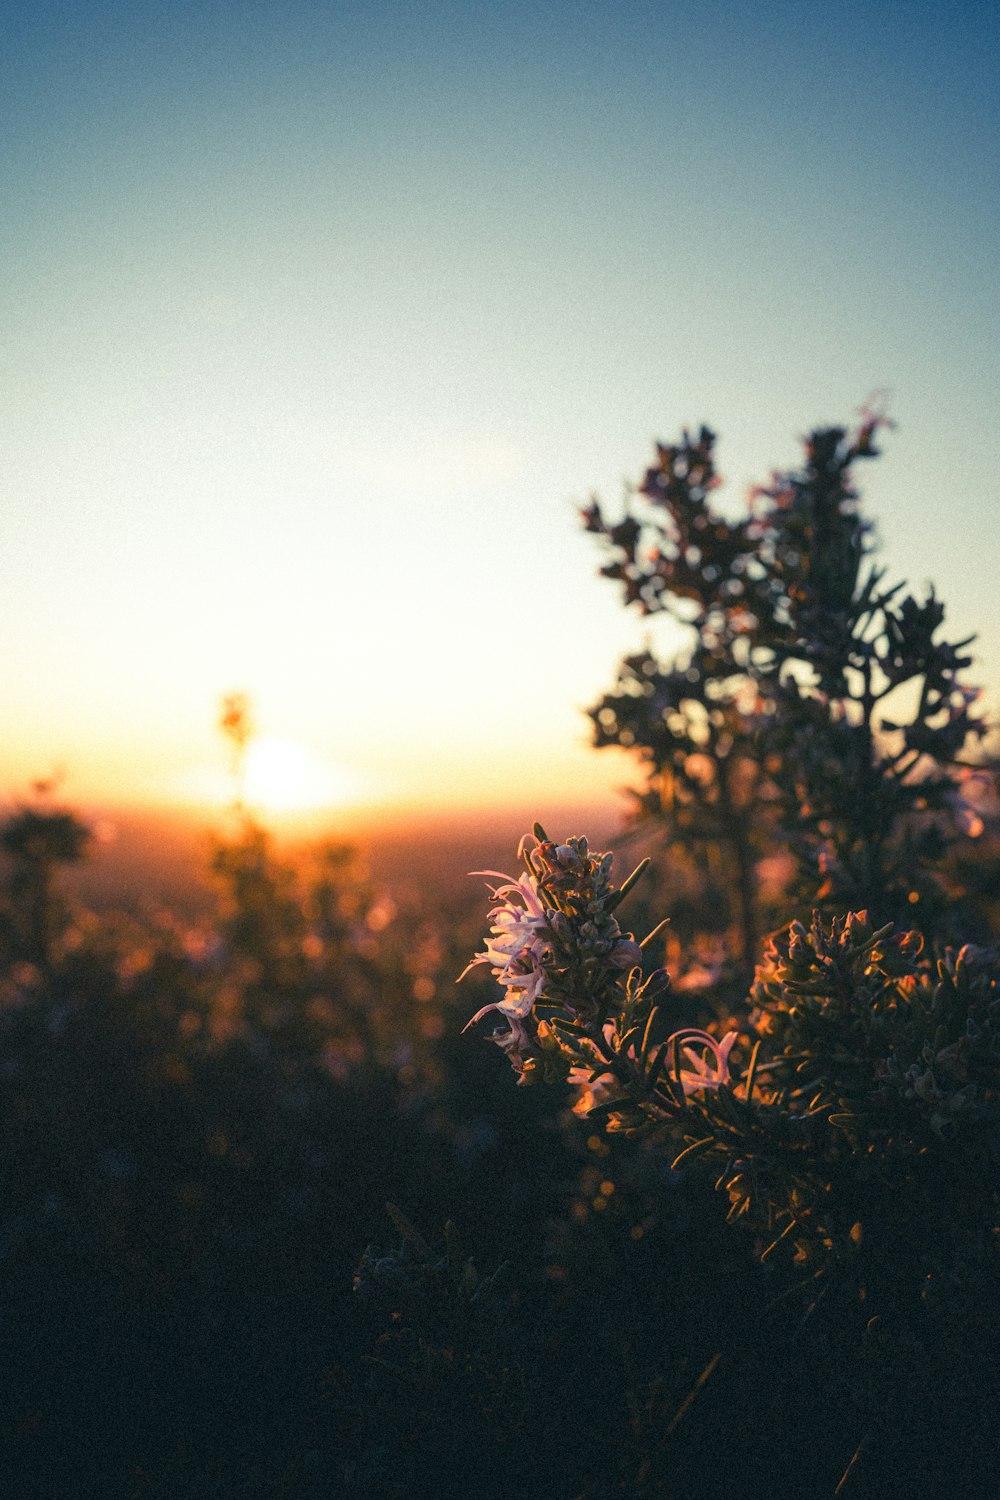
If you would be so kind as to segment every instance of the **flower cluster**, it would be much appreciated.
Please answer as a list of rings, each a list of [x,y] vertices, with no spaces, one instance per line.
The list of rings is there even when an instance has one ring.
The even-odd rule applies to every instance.
[[[508,1024],[491,1038],[506,1053],[520,1081],[568,1082],[581,1088],[580,1101],[597,1101],[613,1115],[613,1128],[636,1129],[683,1109],[690,1096],[730,1086],[729,1055],[738,1038],[734,1030],[719,1040],[703,1030],[687,1026],[656,1042],[656,1000],[670,986],[663,969],[643,978],[641,965],[643,945],[621,928],[614,912],[645,869],[645,862],[617,889],[611,881],[612,855],[592,853],[585,837],[554,844],[537,824],[533,838],[522,840],[520,852],[527,869],[517,879],[492,871],[475,872],[493,879],[490,937],[460,978],[479,965],[488,964],[504,992],[500,999],[480,1008],[467,1026],[496,1010]]]
[[[527,1059],[553,1052],[551,1032],[535,1009],[541,1002],[579,1024],[601,1029],[607,1016],[620,1010],[629,974],[641,959],[640,946],[619,927],[614,910],[641,869],[618,891],[611,882],[612,855],[591,853],[586,838],[573,838],[555,845],[537,824],[535,834],[522,840],[519,853],[527,869],[517,878],[492,871],[472,872],[500,882],[490,887],[495,903],[490,912],[491,928],[483,949],[460,975],[487,963],[504,991],[502,998],[481,1008],[467,1025],[496,1010],[507,1021],[509,1029],[493,1036],[526,1082],[533,1070],[524,1066]]]
[[[489,963],[495,977],[507,992],[504,998],[481,1009],[467,1025],[472,1025],[490,1011],[497,1010],[512,1023],[519,1022],[529,1013],[544,983],[546,975],[545,961],[552,958],[550,918],[553,914],[546,910],[540,899],[537,878],[528,872],[516,879],[489,871],[472,872],[499,879],[502,883],[491,891],[498,904],[491,910],[492,928],[484,950],[472,960],[460,978],[479,964]]]

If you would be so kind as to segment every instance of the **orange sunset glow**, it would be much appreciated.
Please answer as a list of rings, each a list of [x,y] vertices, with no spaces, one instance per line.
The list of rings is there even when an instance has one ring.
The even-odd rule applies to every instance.
[[[895,135],[880,128],[886,93],[872,80],[855,125],[810,129],[807,155],[786,150],[780,37],[772,37],[776,90],[748,71],[710,107],[720,76],[702,60],[667,97],[653,84],[637,34],[622,40],[631,80],[596,116],[559,72],[545,84],[471,45],[472,71],[449,73],[441,20],[396,37],[406,78],[386,94],[366,83],[375,35],[304,10],[290,51],[251,50],[230,75],[215,28],[192,75],[174,72],[181,33],[159,54],[137,12],[132,61],[124,33],[105,58],[93,33],[93,95],[59,82],[72,54],[49,54],[28,26],[24,69],[42,80],[11,140],[11,274],[7,277],[4,542],[9,572],[0,608],[8,652],[0,778],[11,791],[58,766],[76,798],[175,805],[212,761],[215,703],[231,682],[244,683],[269,733],[311,760],[263,801],[521,804],[561,786],[613,807],[621,769],[587,754],[587,709],[646,631],[668,652],[684,637],[622,611],[577,520],[593,493],[612,505],[640,478],[655,440],[705,420],[718,430],[726,507],[735,515],[813,421],[846,420],[876,391],[897,423],[865,494],[895,576],[935,583],[962,635],[978,631],[977,673],[995,702],[1000,679],[995,534],[980,523],[991,505],[996,369],[986,155],[966,152],[978,105],[940,125],[963,167],[919,143],[933,126],[914,94]],[[882,140],[878,180],[861,167],[872,140]]]

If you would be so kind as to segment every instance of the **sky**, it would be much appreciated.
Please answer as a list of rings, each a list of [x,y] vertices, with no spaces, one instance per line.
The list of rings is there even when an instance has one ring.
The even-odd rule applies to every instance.
[[[874,392],[885,392],[896,429],[860,476],[891,575],[938,587],[954,633],[979,632],[974,678],[1000,699],[1000,524],[997,520],[1000,16],[991,4],[619,3],[152,4],[37,3],[4,9],[0,72],[0,339],[1,631],[6,642],[0,795],[58,769],[77,803],[166,805],[213,795],[226,761],[215,726],[222,693],[247,691],[278,772],[298,760],[340,800],[362,807],[493,805],[612,797],[631,772],[623,758],[590,751],[584,709],[611,685],[617,660],[647,638],[668,653],[677,639],[624,611],[575,515],[595,492],[612,507],[649,462],[653,444],[704,420],[717,431],[727,506],[738,512],[750,485],[797,461],[801,436],[818,423],[849,423]]]

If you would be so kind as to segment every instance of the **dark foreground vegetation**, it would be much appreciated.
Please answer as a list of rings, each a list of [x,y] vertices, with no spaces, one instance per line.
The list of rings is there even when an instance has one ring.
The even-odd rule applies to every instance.
[[[216,904],[201,916],[138,900],[98,915],[66,897],[65,873],[87,855],[88,828],[44,789],[5,820],[0,928],[0,1382],[3,1494],[15,1497],[526,1497],[583,1500],[606,1496],[994,1496],[1000,1487],[997,1393],[1000,1100],[999,840],[994,773],[960,643],[941,640],[941,605],[883,584],[851,484],[852,465],[875,454],[876,422],[813,434],[802,469],[776,478],[739,522],[715,512],[712,434],[660,448],[628,515],[610,524],[595,502],[585,521],[606,545],[605,571],[646,614],[670,609],[691,628],[691,653],[675,663],[634,655],[594,714],[597,742],[631,748],[643,769],[629,845],[612,871],[581,842],[534,839],[517,883],[494,878],[494,932],[460,991],[453,983],[483,939],[482,892],[458,896],[411,875],[406,899],[366,876],[350,849],[332,844],[291,862],[239,803],[239,757],[250,729],[245,705],[229,699],[222,723],[233,748],[237,805],[211,860]],[[621,903],[622,877],[641,852],[653,863]],[[485,1006],[497,1045],[461,1030]],[[672,925],[639,951],[633,942],[668,914]]]

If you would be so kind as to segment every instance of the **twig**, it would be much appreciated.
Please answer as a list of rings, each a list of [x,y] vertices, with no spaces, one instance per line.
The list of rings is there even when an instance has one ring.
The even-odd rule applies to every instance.
[[[866,1444],[868,1435],[866,1434],[860,1441],[841,1478],[834,1493],[835,1497],[841,1495],[848,1485],[849,1477],[858,1461]]]
[[[696,1396],[710,1378],[722,1357],[721,1351],[713,1355],[706,1367],[699,1376],[691,1390],[676,1412],[667,1429],[666,1434],[668,1438],[672,1435],[690,1408]]]

